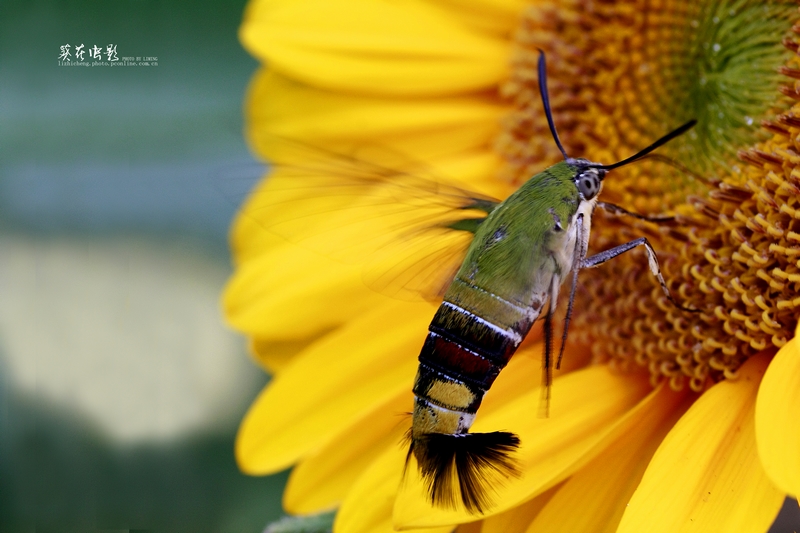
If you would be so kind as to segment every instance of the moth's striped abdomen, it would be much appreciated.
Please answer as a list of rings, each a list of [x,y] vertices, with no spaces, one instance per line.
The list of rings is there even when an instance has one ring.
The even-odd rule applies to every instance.
[[[413,391],[416,396],[411,434],[411,449],[430,488],[430,497],[434,503],[452,507],[456,504],[456,489],[451,485],[454,479],[452,468],[457,469],[462,503],[471,511],[481,511],[488,503],[480,484],[488,468],[508,474],[515,474],[515,467],[507,455],[519,445],[516,435],[503,432],[472,434],[468,432],[485,393],[508,362],[538,315],[541,299],[536,300],[536,307],[526,307],[510,302],[458,278],[452,284],[431,323],[428,335],[419,356],[419,367]],[[482,464],[484,468],[464,468],[468,464]]]

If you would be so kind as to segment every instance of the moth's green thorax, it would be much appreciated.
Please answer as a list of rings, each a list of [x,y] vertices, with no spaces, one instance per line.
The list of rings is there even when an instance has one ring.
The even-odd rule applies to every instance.
[[[545,300],[555,275],[562,280],[571,269],[574,257],[576,233],[575,219],[579,212],[583,212],[583,229],[587,236],[596,196],[589,200],[584,199],[576,184],[576,178],[582,169],[576,159],[559,163],[535,175],[513,194],[493,210],[477,229],[475,237],[456,278],[523,306],[538,302],[538,309]]]

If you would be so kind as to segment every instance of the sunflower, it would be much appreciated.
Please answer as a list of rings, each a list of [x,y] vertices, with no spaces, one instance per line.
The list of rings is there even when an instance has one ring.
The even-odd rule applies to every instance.
[[[406,451],[399,443],[410,422],[398,414],[410,411],[417,355],[435,307],[387,297],[364,284],[363,268],[294,244],[263,228],[263,206],[281,212],[302,201],[333,214],[354,204],[353,197],[322,196],[305,186],[276,192],[270,178],[256,188],[236,219],[231,237],[235,271],[224,293],[224,308],[230,324],[250,339],[253,356],[274,376],[242,421],[235,452],[242,471],[259,476],[294,466],[284,494],[285,511],[299,516],[337,509],[334,531],[352,533],[405,529],[477,531],[767,531],[786,497],[800,494],[800,347],[794,339],[800,298],[800,57],[800,15],[793,3],[734,0],[698,3],[662,0],[576,2],[525,1],[252,0],[239,33],[244,46],[264,64],[253,78],[246,105],[251,148],[263,158],[293,161],[281,138],[337,154],[357,152],[377,168],[392,167],[397,153],[470,190],[504,199],[531,175],[562,159],[548,132],[537,88],[538,49],[547,52],[552,109],[568,154],[606,163],[621,160],[688,119],[698,119],[697,127],[649,159],[616,170],[606,180],[602,199],[639,213],[673,215],[673,223],[661,224],[596,214],[589,249],[599,251],[644,235],[655,245],[671,294],[700,312],[686,314],[670,304],[648,272],[645,255],[633,251],[582,275],[563,366],[554,379],[550,417],[536,417],[541,392],[535,385],[542,344],[535,330],[494,384],[479,412],[474,431],[513,430],[523,443],[515,457],[523,475],[493,486],[495,505],[481,514],[431,506],[416,472],[403,473]],[[320,239],[334,249],[359,240],[350,223],[336,237]],[[300,224],[297,233],[319,233],[316,222]],[[368,213],[377,206],[357,204]]]

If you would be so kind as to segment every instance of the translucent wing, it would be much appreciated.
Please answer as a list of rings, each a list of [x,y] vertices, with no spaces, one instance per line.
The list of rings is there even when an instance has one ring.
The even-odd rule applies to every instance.
[[[412,164],[407,157],[384,150],[362,148],[353,154],[326,151],[294,141],[281,140],[271,174],[249,194],[240,211],[241,217],[291,241],[342,262],[363,265],[364,282],[376,291],[401,299],[436,299],[441,296],[457,270],[479,224],[499,201],[444,183],[423,166]],[[237,182],[228,180],[224,185],[226,197],[236,200],[244,198],[244,191],[237,191]]]

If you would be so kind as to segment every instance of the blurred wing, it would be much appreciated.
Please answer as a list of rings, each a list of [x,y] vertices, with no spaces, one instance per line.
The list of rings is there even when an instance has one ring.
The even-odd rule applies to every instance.
[[[374,290],[401,299],[439,299],[458,269],[481,221],[498,205],[498,201],[446,184],[432,176],[421,175],[425,169],[394,153],[381,153],[373,148],[366,156],[363,148],[357,156],[328,152],[291,141],[282,141],[280,156],[268,179],[263,181],[249,194],[240,211],[240,216],[250,219],[271,232],[338,261],[363,265],[364,282]],[[230,199],[239,200],[244,194],[236,191],[235,183],[228,182],[224,192]]]

